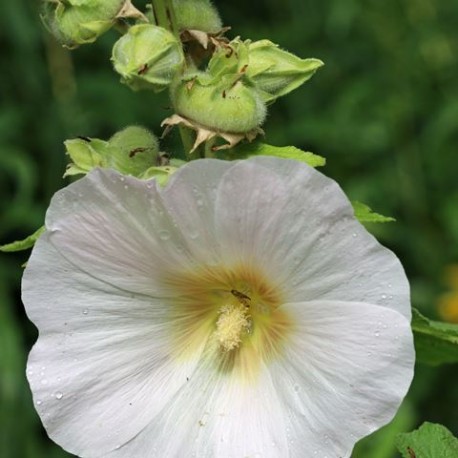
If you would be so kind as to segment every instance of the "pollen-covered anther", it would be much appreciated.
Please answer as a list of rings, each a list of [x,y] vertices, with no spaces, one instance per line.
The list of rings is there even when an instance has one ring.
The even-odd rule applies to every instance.
[[[221,349],[227,352],[238,348],[244,336],[249,332],[251,325],[251,318],[248,311],[248,308],[241,304],[235,305],[226,305],[221,308],[219,312],[219,316],[216,325],[215,337],[220,345]]]

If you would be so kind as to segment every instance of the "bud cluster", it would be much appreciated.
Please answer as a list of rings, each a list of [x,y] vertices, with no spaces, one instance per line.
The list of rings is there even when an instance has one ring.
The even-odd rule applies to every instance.
[[[114,26],[123,33],[113,46],[112,63],[122,82],[134,90],[169,91],[174,114],[162,121],[167,130],[176,125],[187,131],[194,131],[194,145],[191,152],[204,143],[213,150],[231,148],[244,139],[250,141],[263,132],[261,128],[266,118],[268,105],[297,88],[311,78],[322,62],[316,59],[301,59],[268,40],[253,41],[236,38],[231,41],[223,36],[226,31],[217,10],[209,0],[154,0],[143,14],[128,0],[44,0],[44,17],[51,30],[65,46],[72,47],[93,42],[103,33]],[[158,145],[140,128],[127,128],[107,142],[95,139],[88,141],[79,139],[69,140],[66,144],[72,162],[66,175],[84,173],[96,166],[116,168],[124,173],[140,176],[149,168],[163,166],[157,163]],[[141,146],[146,141],[149,147]],[[134,140],[126,140],[130,135]]]

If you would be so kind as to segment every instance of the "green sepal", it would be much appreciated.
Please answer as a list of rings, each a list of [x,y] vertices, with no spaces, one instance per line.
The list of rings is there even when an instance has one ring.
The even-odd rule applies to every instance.
[[[239,145],[228,153],[231,159],[244,159],[257,156],[272,156],[284,159],[290,159],[305,163],[314,168],[326,165],[326,159],[323,157],[310,152],[306,152],[293,146],[279,147],[262,143],[263,142],[254,142],[252,143]]]
[[[380,214],[376,213],[367,205],[357,201],[353,201],[352,204],[355,216],[361,223],[383,223],[396,221],[395,218],[391,217],[384,216]]]
[[[5,252],[16,252],[25,250],[33,247],[35,243],[41,235],[41,234],[45,232],[45,227],[43,226],[36,231],[25,239],[0,246],[0,251]]]
[[[78,138],[76,139],[66,140],[64,143],[67,153],[72,161],[67,167],[64,177],[82,174],[86,174],[94,168],[99,167],[103,168],[108,167],[107,150],[109,146],[108,142],[93,138],[84,139]]]
[[[218,48],[214,53],[208,64],[207,70],[207,74],[212,76],[214,78],[208,80],[211,82],[220,80],[224,76],[231,75],[233,81],[240,79],[244,76],[245,71],[249,66],[249,61],[248,42],[244,42],[237,38],[226,45],[228,46]]]
[[[141,24],[129,28],[128,32],[115,43],[111,58],[115,69],[121,76],[121,82],[127,85],[134,90],[150,89],[156,92],[160,92],[169,86],[184,64],[184,55],[182,51],[181,44],[171,32],[161,27],[149,24]]]
[[[430,365],[438,365],[448,363],[458,363],[458,325],[454,324],[430,320],[422,315],[418,310],[413,309],[412,328],[414,335],[415,346],[417,357],[417,361]]]
[[[439,424],[425,422],[420,428],[412,432],[399,434],[396,439],[396,445],[403,458],[458,458],[458,439],[445,427]]]
[[[302,59],[288,52],[283,50],[277,45],[268,40],[262,40],[253,42],[248,45],[249,61],[246,71],[247,77],[251,79],[258,88],[263,96],[265,102],[273,102],[278,98],[289,93],[310,79],[320,67],[324,65],[322,61],[314,58]]]
[[[172,174],[176,172],[178,169],[177,167],[169,166],[154,166],[156,167],[151,167],[142,174],[140,178],[144,180],[155,178],[159,185],[164,186],[166,185],[168,181]]]

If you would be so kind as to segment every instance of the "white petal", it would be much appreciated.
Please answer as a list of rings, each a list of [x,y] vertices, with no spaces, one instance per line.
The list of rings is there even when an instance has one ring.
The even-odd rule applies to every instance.
[[[56,193],[52,200],[46,219],[46,227],[51,232],[50,240],[63,256],[86,272],[111,284],[129,291],[159,296],[170,292],[161,290],[161,284],[158,280],[158,275],[167,268],[176,265],[191,265],[193,260],[185,248],[185,242],[179,229],[170,218],[154,181],[145,182],[131,177],[124,177],[113,171],[107,170],[95,170],[91,174]]]
[[[401,264],[393,253],[378,243],[354,217],[351,205],[337,183],[308,166],[292,161],[263,157],[259,157],[238,164],[225,175],[218,194],[216,222],[222,246],[230,249],[226,256],[245,258],[251,254],[270,276],[283,285],[289,301],[300,301],[322,299],[366,302],[394,309],[410,319],[410,296],[408,282]]]
[[[316,301],[315,302],[288,304],[283,307],[295,318],[297,326],[282,358],[271,366],[273,382],[283,403],[288,409],[289,425],[294,439],[290,444],[290,458],[309,456],[349,457],[355,442],[390,421],[394,415],[407,391],[413,376],[414,354],[411,329],[408,321],[399,313],[383,307],[359,303]]]
[[[279,224],[282,214],[282,210],[289,198],[287,182],[274,172],[256,164],[251,161],[244,161],[236,164],[226,172],[218,189],[216,200],[216,211],[215,222],[223,256],[226,263],[231,264],[247,264],[251,262],[267,270],[272,276],[277,275],[276,269],[270,270],[272,264],[267,258],[273,255],[277,258],[283,256],[283,240],[279,238],[282,228]]]
[[[196,457],[203,458],[241,458],[246,457],[271,458],[288,457],[288,449],[285,411],[280,403],[266,366],[260,375],[257,384],[248,385],[229,375],[219,375],[214,366],[203,363],[190,378],[188,382],[168,406],[164,409],[159,418],[154,421],[129,443],[107,455],[103,458],[181,457],[186,458]]]
[[[233,165],[229,162],[209,159],[193,161],[180,169],[173,175],[163,193],[163,197],[167,210],[172,218],[181,229],[189,251],[196,262],[207,265],[215,265],[221,262],[218,235],[215,230],[214,221],[216,192],[222,176]]]
[[[193,369],[200,354],[196,353],[194,360],[178,361],[172,353],[170,310],[166,305],[150,297],[126,292],[91,277],[64,259],[49,241],[46,232],[36,244],[24,274],[23,285],[23,299],[28,315],[39,329],[40,336],[30,355],[27,372],[36,407],[50,437],[70,452],[83,457],[93,457],[112,450],[133,438],[151,421],[174,396]]]

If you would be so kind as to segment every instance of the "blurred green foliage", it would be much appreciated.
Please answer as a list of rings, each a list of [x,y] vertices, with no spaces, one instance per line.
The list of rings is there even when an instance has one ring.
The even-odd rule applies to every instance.
[[[373,227],[374,234],[401,257],[412,284],[413,303],[427,316],[437,319],[435,305],[444,288],[442,277],[445,266],[458,262],[458,160],[456,155],[458,142],[458,3],[454,0],[364,0],[289,0],[215,1],[226,25],[233,25],[232,36],[257,39],[268,38],[300,56],[320,58],[327,64],[311,82],[271,107],[266,129],[266,142],[278,146],[292,145],[327,157],[324,172],[338,180],[351,198],[369,204],[374,210],[395,217],[398,222]],[[116,34],[112,31],[94,44],[69,53],[58,46],[45,31],[39,19],[39,0],[3,1],[0,6],[0,244],[25,237],[40,227],[51,195],[62,186],[66,160],[63,145],[64,139],[82,135],[108,139],[114,132],[132,123],[142,124],[160,134],[159,121],[170,114],[166,94],[134,93],[120,84],[108,61]],[[20,278],[27,253],[0,254],[0,452],[2,458],[69,457],[47,438],[35,413],[24,374],[27,353],[36,338],[36,329],[28,322],[20,301]],[[458,419],[455,408],[458,404],[457,365],[432,368],[418,364],[414,385],[395,422],[358,445],[354,458],[389,458],[396,456],[394,434],[414,428],[426,420],[446,425],[454,434],[458,434]],[[170,137],[164,147],[170,151],[176,149],[176,138]]]

